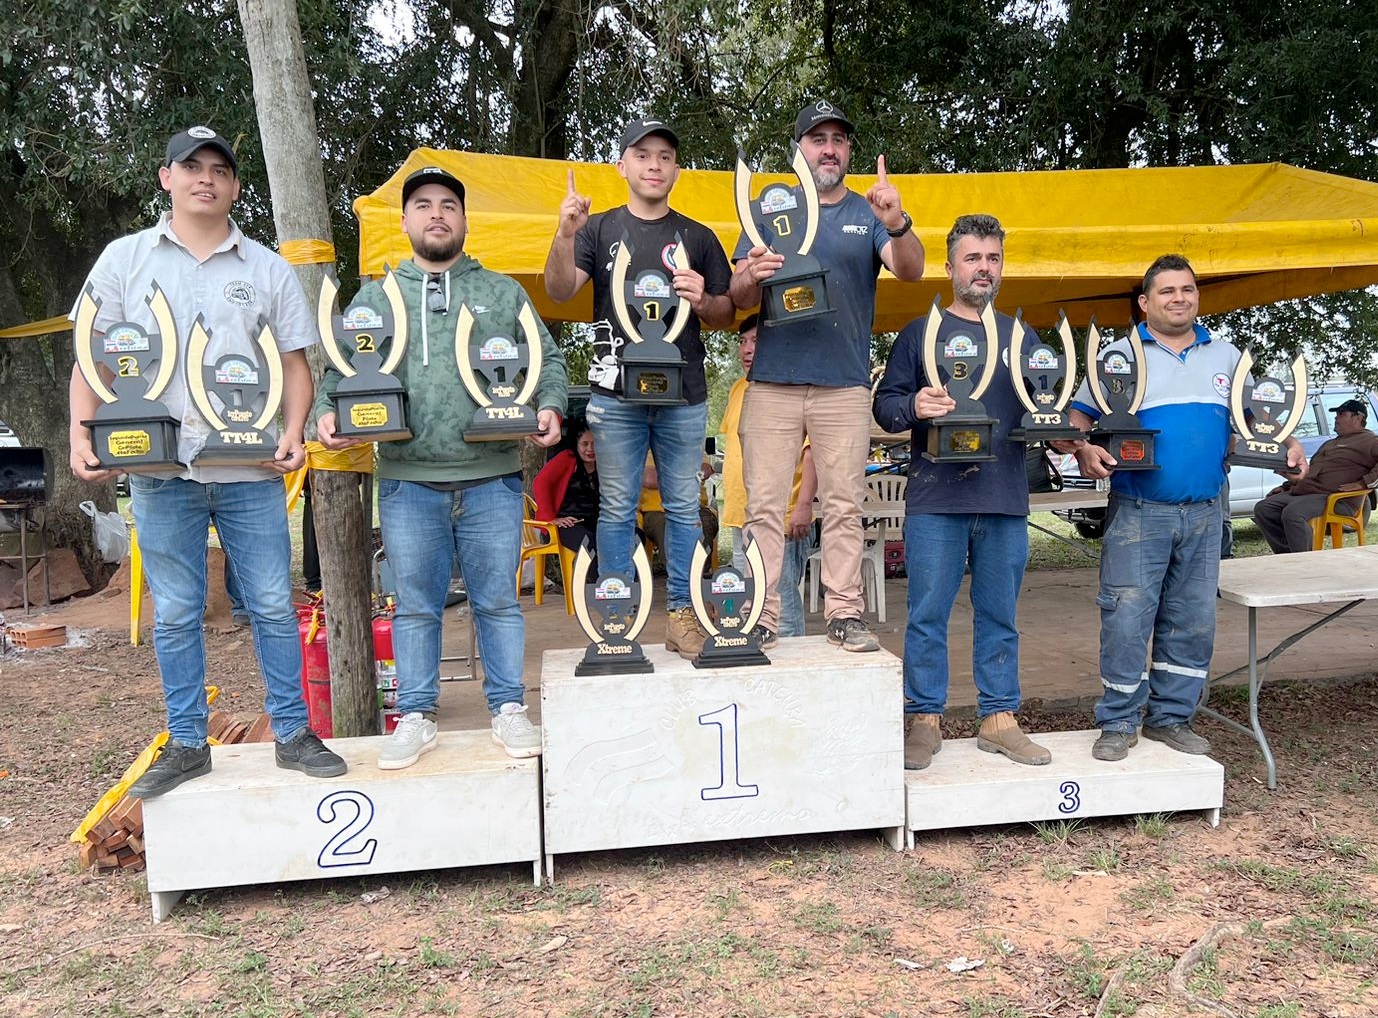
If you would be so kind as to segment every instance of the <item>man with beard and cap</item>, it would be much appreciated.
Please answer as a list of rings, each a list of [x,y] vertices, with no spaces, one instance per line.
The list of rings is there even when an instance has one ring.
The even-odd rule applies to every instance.
[[[781,573],[785,534],[784,517],[799,452],[806,437],[810,440],[822,509],[822,578],[828,589],[825,611],[829,641],[849,651],[875,651],[880,644],[862,619],[864,600],[860,569],[863,546],[861,507],[870,436],[870,348],[878,273],[882,264],[901,280],[914,281],[922,276],[925,254],[896,188],[889,183],[883,155],[877,159],[877,180],[864,197],[845,187],[855,128],[835,104],[820,100],[799,111],[793,135],[810,167],[822,208],[812,253],[826,271],[833,313],[801,321],[761,326],[741,420],[747,501],[745,531],[759,542],[768,588],[760,625],[766,631],[762,646],[773,645],[779,626]],[[737,243],[731,295],[739,309],[759,305],[762,285],[783,266],[784,257],[763,247],[752,247],[744,235]]]
[[[291,552],[282,475],[304,465],[303,432],[313,393],[305,349],[316,342],[315,322],[290,266],[275,253],[244,236],[229,213],[241,190],[235,154],[229,142],[209,127],[196,125],[171,138],[158,176],[172,206],[156,226],[110,243],[91,270],[86,282],[99,305],[93,328],[99,334],[124,321],[156,334],[158,326],[148,300],[155,282],[165,294],[176,323],[179,367],[184,360],[193,323],[199,319],[211,337],[210,352],[217,360],[230,353],[252,357],[261,322],[270,326],[282,357],[282,431],[273,456],[260,464],[200,467],[194,462],[212,431],[187,393],[186,372],[178,369],[161,399],[180,424],[178,459],[190,466],[130,476],[131,506],[138,529],[138,541],[155,608],[154,643],[167,707],[169,742],[129,791],[140,798],[154,797],[211,770],[203,626],[207,588],[207,536],[214,524],[247,612],[271,715],[277,766],[319,777],[344,775],[347,765],[310,730],[301,687],[301,649],[291,594]],[[70,381],[70,466],[80,480],[104,481],[116,472],[100,468],[85,421],[93,417],[100,400],[75,367]]]
[[[595,355],[588,370],[592,391],[586,414],[598,449],[600,498],[597,538],[601,572],[631,573],[637,513],[648,450],[653,455],[666,522],[663,550],[667,571],[665,646],[688,660],[697,656],[707,635],[693,613],[689,586],[693,552],[701,537],[699,469],[703,459],[707,420],[707,388],[701,327],[727,328],[736,314],[727,290],[731,274],[722,246],[710,229],[671,208],[668,199],[678,177],[678,138],[671,126],[657,119],[635,119],[624,128],[617,168],[629,187],[626,205],[590,216],[590,199],[577,193],[572,169],[545,269],[545,288],[553,301],[568,302],[590,279],[593,283]],[[690,319],[675,344],[685,362],[682,374],[683,405],[645,405],[622,397],[618,355],[628,340],[617,325],[612,300],[612,261],[624,234],[636,253],[657,252],[678,296],[687,303]],[[689,269],[679,269],[671,261],[678,236],[685,246]]]
[[[978,694],[979,748],[1031,766],[1050,763],[1051,754],[1022,733],[1015,716],[1021,702],[1016,605],[1028,555],[1027,520],[1029,507],[1023,444],[1007,440],[1025,412],[1012,387],[1009,361],[1037,343],[1036,334],[1027,326],[1014,338],[1014,319],[995,314],[1000,345],[993,379],[981,400],[994,422],[991,449],[996,459],[980,463],[933,463],[915,455],[906,492],[905,550],[908,581],[908,615],[904,653],[906,709],[905,767],[925,769],[942,746],[940,723],[948,695],[948,621],[965,572],[969,567],[973,628],[972,673]],[[953,285],[953,301],[939,313],[938,349],[959,338],[982,331],[981,312],[996,299],[1002,278],[1004,231],[996,217],[978,214],[959,216],[948,235],[946,271]],[[911,322],[898,337],[874,400],[874,419],[888,432],[911,429],[911,448],[925,448],[930,421],[942,418],[957,406],[940,380],[925,375],[921,347],[928,315]]]
[[[415,253],[394,270],[407,308],[409,345],[395,374],[406,390],[411,439],[378,444],[377,489],[383,544],[398,584],[393,636],[401,720],[378,755],[380,769],[404,769],[436,745],[442,621],[454,563],[458,559],[473,615],[484,672],[483,692],[492,717],[492,737],[511,757],[539,756],[541,736],[527,718],[523,687],[525,628],[515,591],[525,500],[517,441],[466,442],[459,436],[478,410],[462,381],[454,352],[458,311],[467,303],[483,335],[520,336],[518,317],[529,298],[512,278],[487,270],[463,252],[467,229],[464,185],[442,167],[425,167],[410,174],[403,183],[401,225]],[[542,358],[537,394],[539,432],[529,440],[545,448],[559,441],[567,396],[567,373],[562,353],[538,319]],[[320,441],[333,450],[359,444],[336,436],[336,418],[329,401],[340,376],[328,370],[316,406]],[[378,281],[363,288],[359,297],[377,304],[386,300]]]

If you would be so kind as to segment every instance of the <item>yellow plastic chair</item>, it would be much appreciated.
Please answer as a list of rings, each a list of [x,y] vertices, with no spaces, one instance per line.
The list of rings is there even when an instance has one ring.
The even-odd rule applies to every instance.
[[[1356,532],[1358,545],[1365,545],[1365,516],[1374,497],[1372,489],[1365,491],[1344,491],[1330,494],[1323,514],[1311,520],[1314,535],[1312,550],[1322,550],[1328,533],[1332,548],[1344,547],[1344,530],[1351,529]],[[1352,513],[1345,513],[1339,510],[1339,503],[1346,500],[1355,500],[1357,504]]]
[[[572,581],[575,553],[561,544],[558,534],[558,527],[552,522],[535,519],[536,505],[531,496],[525,496],[525,515],[522,526],[522,545],[516,577],[517,591],[520,598],[521,575],[527,560],[534,560],[534,598],[537,605],[542,605],[545,567],[544,558],[553,555],[557,556],[560,566],[567,615],[574,616]]]

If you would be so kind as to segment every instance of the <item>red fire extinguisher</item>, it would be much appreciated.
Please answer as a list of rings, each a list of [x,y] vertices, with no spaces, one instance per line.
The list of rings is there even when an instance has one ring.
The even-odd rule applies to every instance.
[[[322,738],[333,738],[333,722],[330,677],[330,667],[323,607],[319,604],[298,607],[299,631],[302,644],[302,686],[310,726]]]
[[[381,728],[384,734],[392,733],[401,717],[397,710],[397,672],[393,648],[392,633],[393,621],[390,614],[379,614],[373,618],[372,629],[376,684],[378,691]]]

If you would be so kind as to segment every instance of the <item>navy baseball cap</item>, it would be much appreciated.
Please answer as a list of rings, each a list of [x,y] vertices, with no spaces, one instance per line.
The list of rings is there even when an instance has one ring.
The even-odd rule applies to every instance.
[[[465,204],[465,188],[460,180],[442,168],[435,166],[428,166],[417,170],[408,175],[404,182],[402,192],[402,203],[404,207],[414,191],[427,184],[439,184],[452,191],[459,199],[461,206]]]
[[[195,152],[204,147],[211,147],[223,154],[237,176],[237,160],[231,144],[211,128],[201,125],[197,125],[180,132],[169,140],[165,154],[165,166],[170,166],[175,162],[181,162],[190,158]]]

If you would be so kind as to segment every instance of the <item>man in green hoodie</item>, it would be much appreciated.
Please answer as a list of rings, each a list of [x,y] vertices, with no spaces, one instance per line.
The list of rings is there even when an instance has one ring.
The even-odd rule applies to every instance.
[[[517,317],[528,302],[523,289],[510,277],[487,270],[462,252],[467,230],[463,183],[440,167],[424,167],[404,180],[401,224],[415,254],[395,270],[407,308],[409,344],[395,375],[406,390],[411,439],[378,444],[378,500],[384,547],[396,577],[398,601],[393,630],[401,720],[379,755],[379,768],[407,768],[436,744],[442,619],[454,558],[458,558],[476,625],[494,741],[515,757],[538,756],[542,741],[525,714],[523,676],[525,630],[515,587],[524,507],[519,445],[509,441],[465,442],[460,436],[477,409],[462,382],[453,349],[460,305],[468,303],[485,335],[520,335]],[[537,391],[539,433],[530,438],[539,446],[558,442],[567,396],[567,372],[563,355],[538,319],[543,355]],[[340,378],[329,370],[316,403],[318,436],[326,448],[342,449],[358,442],[336,437],[336,419],[329,400]],[[380,284],[374,281],[359,296],[384,303]]]

